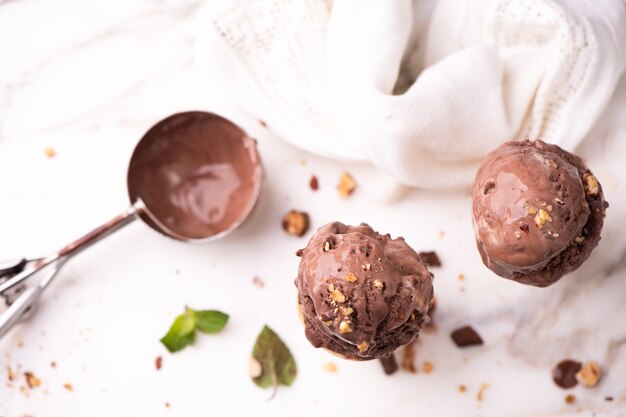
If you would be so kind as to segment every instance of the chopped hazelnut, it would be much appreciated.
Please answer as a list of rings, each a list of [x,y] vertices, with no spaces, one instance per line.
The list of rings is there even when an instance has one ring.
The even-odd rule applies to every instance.
[[[576,378],[578,382],[587,387],[592,387],[596,385],[599,380],[601,376],[601,369],[599,365],[595,362],[589,362],[585,364],[576,375]]]
[[[551,204],[548,204],[546,207],[546,208],[548,211],[552,211],[553,207]]]
[[[56,156],[56,152],[54,148],[48,147],[49,148],[45,148],[44,151],[45,156],[49,158],[53,158]]]
[[[514,231],[514,234],[515,238],[519,240],[520,238],[521,240],[521,233],[518,231]]]
[[[553,200],[556,202],[560,205],[564,205],[565,203],[559,198],[557,197]]]
[[[587,173],[583,175],[584,185],[585,190],[586,194],[594,196],[598,194],[599,190],[599,185],[597,179],[591,173]]]
[[[73,391],[73,385],[69,383],[65,383],[64,385],[63,383],[63,387],[67,390],[71,392]]]
[[[331,292],[330,296],[332,300],[338,303],[344,303],[346,300],[346,298],[344,294],[340,291],[335,289]]]
[[[309,227],[310,222],[309,217],[307,213],[294,210],[290,210],[283,218],[282,223],[283,228],[288,234],[296,236],[303,236],[307,231]]]
[[[339,325],[339,332],[343,334],[352,332],[352,329],[349,324],[345,321],[341,321]]]
[[[24,375],[27,383],[30,389],[31,388],[38,387],[41,383],[40,379],[39,379],[31,372],[25,372]]]
[[[351,282],[356,282],[357,278],[355,274],[351,272],[348,272],[344,277],[346,281]]]
[[[433,369],[433,364],[429,361],[424,361],[423,364],[423,369],[424,373],[431,373]]]
[[[352,194],[356,187],[356,183],[350,174],[344,172],[340,177],[340,181],[337,187],[339,192],[340,196],[345,198]]]
[[[323,248],[324,252],[329,252],[330,250],[330,242],[326,241]]]
[[[552,222],[552,218],[551,217],[547,211],[543,209],[539,209],[539,210],[535,217],[534,218],[535,223],[538,228],[542,228],[545,223],[548,222]]]
[[[371,265],[370,263],[366,263],[362,265],[362,269],[363,271],[367,271],[371,270]]]
[[[530,205],[527,210],[529,215],[532,215],[537,213],[537,208],[535,206],[531,205]]]
[[[374,280],[373,284],[375,288],[382,289],[384,285],[380,280]]]
[[[349,307],[348,307],[343,310],[343,314],[344,316],[348,316],[352,314],[353,313],[353,309]]]
[[[369,343],[364,341],[357,345],[358,350],[362,353],[366,351],[369,347]]]
[[[574,239],[576,243],[580,243],[584,241],[585,239],[585,237],[583,236],[576,236],[578,237],[574,237],[576,238]]]
[[[337,365],[333,362],[328,362],[324,364],[323,369],[331,373],[335,373],[336,372],[338,368]]]

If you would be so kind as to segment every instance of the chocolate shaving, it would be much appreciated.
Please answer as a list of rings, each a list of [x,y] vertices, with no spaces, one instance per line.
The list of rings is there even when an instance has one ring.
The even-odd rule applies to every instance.
[[[470,326],[465,326],[455,330],[451,333],[451,337],[456,345],[461,348],[471,346],[478,345],[482,345],[483,341],[479,334]]]
[[[431,267],[441,267],[441,262],[436,252],[432,251],[429,251],[425,252],[419,252],[419,256],[423,263],[428,266]]]

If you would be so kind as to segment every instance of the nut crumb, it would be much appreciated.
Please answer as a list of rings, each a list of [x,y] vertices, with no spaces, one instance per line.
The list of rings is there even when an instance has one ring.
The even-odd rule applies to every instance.
[[[568,394],[565,398],[565,402],[568,404],[574,404],[576,400],[576,397],[574,395]]]
[[[14,381],[16,377],[16,375],[14,371],[8,366],[6,367],[7,373],[7,379],[10,381]]]
[[[459,385],[458,387],[458,391],[461,393],[465,393],[467,389],[465,385]]]
[[[465,277],[463,273],[459,273],[457,277],[459,281],[463,281],[465,278]]]
[[[346,281],[351,282],[356,282],[357,278],[355,274],[351,272],[348,272],[344,277]]]
[[[254,285],[259,288],[263,288],[265,287],[265,283],[264,282],[260,277],[256,276],[254,276],[252,281],[253,285]]]
[[[330,242],[326,241],[324,244],[323,251],[325,252],[329,252],[330,250]]]
[[[74,388],[73,390],[73,385],[69,383],[64,383],[63,386],[65,389],[71,392],[73,392]]]
[[[432,251],[427,251],[425,252],[419,252],[419,256],[422,261],[426,266],[433,267],[439,267],[443,266],[436,252]]]
[[[165,402],[165,406],[166,408],[170,408],[171,406],[172,405],[168,402]]]
[[[17,347],[19,348],[23,348],[25,345],[23,341],[21,340],[17,342]]]
[[[56,152],[54,148],[48,147],[44,149],[44,153],[46,157],[50,158],[54,158],[56,156]]]
[[[291,210],[283,217],[282,224],[283,229],[289,234],[300,237],[304,235],[307,231],[309,227],[310,223],[309,214],[295,210]]]
[[[576,236],[578,237],[574,237],[576,238],[574,239],[576,243],[580,243],[584,241],[585,239],[585,237],[583,236]]]
[[[323,369],[328,372],[333,373],[335,373],[336,372],[338,368],[336,364],[333,362],[328,362],[323,365]]]
[[[595,176],[588,172],[589,173],[587,173],[583,175],[584,187],[586,194],[594,196],[598,194],[599,192],[599,185],[597,180]]]
[[[539,209],[538,213],[537,214],[534,218],[535,223],[538,228],[542,228],[545,223],[548,222],[552,222],[552,218],[551,217],[547,211],[543,209]]]
[[[529,215],[533,215],[537,213],[537,208],[535,206],[531,205],[530,205],[527,210],[527,211]]]
[[[32,372],[25,372],[24,374],[26,381],[26,382],[30,389],[37,387],[41,385],[41,380],[36,377]]]
[[[592,387],[596,385],[599,380],[601,376],[601,369],[599,365],[595,362],[591,361],[592,362],[585,363],[578,373],[576,373],[576,377],[577,381],[586,387]]]
[[[563,205],[565,204],[560,198],[556,197],[555,199],[554,197],[554,201],[558,203],[559,205]]]
[[[345,172],[340,175],[340,181],[337,188],[341,197],[345,198],[352,194],[356,187],[356,183],[352,176]]]
[[[366,351],[369,347],[369,343],[364,341],[357,345],[358,350],[362,353]]]
[[[344,294],[340,291],[336,289],[332,290],[331,291],[330,298],[334,301],[338,303],[344,303],[346,300],[346,298]]]
[[[550,204],[549,203],[546,207],[546,208],[548,211],[552,211],[553,210],[553,206]]]
[[[158,356],[155,360],[155,364],[156,370],[160,370],[162,366],[162,362],[163,362],[162,356]]]
[[[371,269],[371,265],[370,263],[366,263],[362,265],[362,270],[365,271],[370,271]]]
[[[349,324],[345,321],[341,321],[339,325],[339,332],[342,334],[344,334],[352,332],[352,329]]]
[[[432,372],[434,367],[432,363],[429,361],[424,361],[423,364],[422,369],[423,367],[423,372],[427,374]]]
[[[374,280],[373,283],[374,287],[378,288],[379,289],[383,289],[384,285],[380,280]]]
[[[353,313],[353,309],[350,307],[348,307],[343,310],[343,315],[345,316],[349,316]]]
[[[485,383],[481,384],[480,388],[477,394],[477,399],[479,402],[483,400],[485,392],[491,386],[488,384]]]
[[[519,240],[520,238],[521,240],[521,233],[518,231],[514,231],[514,234],[515,238]]]

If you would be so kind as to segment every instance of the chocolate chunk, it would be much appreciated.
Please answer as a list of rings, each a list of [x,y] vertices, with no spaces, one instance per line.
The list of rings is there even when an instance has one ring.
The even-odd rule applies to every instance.
[[[318,178],[314,175],[312,175],[309,183],[310,187],[313,191],[317,191],[319,188]]]
[[[461,348],[469,346],[478,345],[482,345],[483,341],[479,334],[470,326],[465,326],[455,330],[451,333],[451,337],[456,345]]]
[[[389,355],[391,356],[386,357],[382,357],[380,358],[380,362],[386,375],[391,375],[398,371],[398,364],[393,354]]]
[[[578,382],[575,375],[579,372],[583,365],[579,362],[567,359],[562,361],[553,369],[552,373],[552,377],[555,384],[564,389],[572,388],[572,387],[576,386]]]
[[[423,263],[430,267],[441,267],[441,262],[436,252],[432,251],[427,251],[429,252],[419,252],[420,259],[421,259]]]
[[[607,396],[606,398],[605,396],[605,401],[610,402],[614,400],[615,399],[611,396]]]

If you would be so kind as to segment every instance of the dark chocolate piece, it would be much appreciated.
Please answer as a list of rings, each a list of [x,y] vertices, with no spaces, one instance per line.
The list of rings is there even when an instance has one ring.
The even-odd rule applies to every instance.
[[[380,358],[380,362],[386,375],[391,375],[398,371],[399,367],[394,355],[392,353],[390,356],[386,357],[382,357]]]
[[[429,251],[425,252],[419,252],[419,255],[422,261],[425,264],[430,267],[441,267],[441,262],[436,252],[432,251]]]
[[[455,330],[451,333],[451,337],[456,345],[461,348],[471,346],[478,345],[482,345],[483,341],[479,334],[470,326],[465,326]]]
[[[562,361],[553,369],[552,373],[552,377],[555,384],[562,388],[566,389],[571,388],[577,385],[578,383],[576,375],[580,370],[582,368],[582,364],[579,362],[567,359]]]

